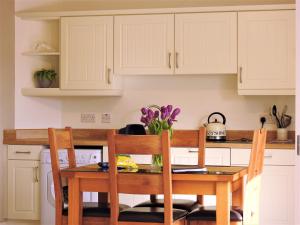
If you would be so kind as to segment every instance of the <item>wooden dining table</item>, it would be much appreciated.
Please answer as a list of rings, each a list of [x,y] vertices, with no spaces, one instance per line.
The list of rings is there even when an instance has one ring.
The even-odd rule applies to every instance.
[[[209,195],[216,195],[216,225],[229,225],[230,223],[231,193],[232,195],[232,205],[241,208],[243,207],[243,200],[244,178],[247,174],[247,167],[226,166],[208,166],[206,171],[195,173],[180,173],[172,174],[172,182],[173,194]],[[62,177],[67,177],[69,189],[68,196],[69,203],[68,222],[69,225],[80,225],[80,213],[82,202],[81,192],[92,192],[109,193],[109,175],[108,171],[102,169],[96,164],[72,168],[67,168],[62,170],[61,173]],[[146,175],[155,176],[160,176],[161,171],[148,165],[139,165],[138,169],[125,169],[119,171],[119,176],[125,176],[129,173],[140,173],[146,179]],[[143,185],[148,185],[145,179],[145,183],[138,183],[138,189],[143,189]],[[181,166],[172,165],[172,167],[183,167]]]

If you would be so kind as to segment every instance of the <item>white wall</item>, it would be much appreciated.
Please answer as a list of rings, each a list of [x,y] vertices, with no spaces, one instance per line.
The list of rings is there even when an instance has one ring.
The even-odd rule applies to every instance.
[[[259,117],[260,113],[269,111],[269,107],[275,104],[281,109],[286,103],[288,106],[288,113],[294,117],[295,105],[293,96],[237,96],[237,86],[236,75],[199,75],[195,76],[187,75],[185,76],[129,76],[125,77],[124,88],[124,94],[122,97],[74,98],[69,98],[63,99],[63,116],[62,118],[63,126],[68,125],[75,127],[97,127],[102,128],[117,127],[121,127],[128,123],[139,123],[141,113],[139,111],[141,107],[153,104],[162,105],[170,104],[180,107],[182,110],[175,128],[183,129],[196,128],[206,122],[209,114],[215,111],[220,111],[227,117],[227,129],[253,129],[259,127]],[[95,112],[98,118],[97,124],[84,124],[80,123],[80,112]],[[100,114],[107,112],[112,113],[112,124],[102,124],[100,121]],[[292,125],[289,129],[293,129]]]
[[[5,196],[3,193],[5,192],[4,188],[6,187],[6,169],[5,171],[6,164],[6,160],[5,147],[2,143],[3,135],[3,128],[14,128],[14,2],[9,0],[1,0],[0,3],[0,69],[0,141],[1,139],[0,146],[0,202],[4,204],[0,204],[0,221],[1,221],[5,212]]]
[[[227,129],[253,129],[259,126],[259,117],[260,113],[269,111],[269,107],[276,103],[280,108],[286,103],[289,108],[288,113],[294,117],[295,105],[293,96],[237,96],[237,84],[235,75],[169,76],[133,76],[125,77],[124,93],[123,97],[84,97],[62,98],[39,98],[25,97],[21,95],[21,89],[32,85],[32,75],[35,69],[33,65],[39,65],[43,58],[23,56],[22,52],[30,50],[36,41],[45,40],[53,45],[58,45],[59,35],[58,24],[46,22],[52,32],[45,32],[43,22],[36,22],[23,21],[16,17],[16,57],[15,124],[16,128],[32,128],[68,125],[74,127],[98,128],[121,127],[128,123],[139,123],[140,115],[139,109],[150,104],[171,104],[181,107],[182,111],[174,128],[196,128],[206,121],[208,115],[214,111],[221,111],[227,118]],[[72,3],[67,0],[58,1],[50,0],[40,1],[36,0],[16,0],[15,11],[24,10],[36,7],[42,7],[56,1],[58,8],[65,3]],[[97,116],[97,122],[93,124],[80,124],[80,116],[81,112],[95,112]],[[112,124],[100,124],[100,114],[104,112],[112,113]],[[93,5],[91,1],[85,5]],[[232,0],[227,2],[240,2]],[[289,128],[294,130],[294,125]]]

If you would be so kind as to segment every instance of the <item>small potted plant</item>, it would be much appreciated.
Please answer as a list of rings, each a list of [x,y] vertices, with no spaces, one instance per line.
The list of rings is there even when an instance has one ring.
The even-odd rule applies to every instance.
[[[39,88],[47,88],[51,87],[51,86],[57,75],[55,71],[52,69],[43,69],[36,71],[34,74],[34,78]]]

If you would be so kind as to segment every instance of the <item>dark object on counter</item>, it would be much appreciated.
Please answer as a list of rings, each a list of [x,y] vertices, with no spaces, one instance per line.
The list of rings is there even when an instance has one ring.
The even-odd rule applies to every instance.
[[[207,142],[208,141],[225,141],[226,139],[226,126],[225,128],[226,119],[224,115],[222,113],[218,112],[213,112],[215,113],[210,114],[208,118],[208,123],[206,129]],[[219,115],[221,116],[223,121],[221,122],[219,122],[216,118],[215,121],[211,122],[210,119],[213,115]]]
[[[129,124],[127,125],[126,126],[126,127],[120,129],[118,133],[120,134],[137,135],[146,135],[146,131],[143,125],[139,124]]]

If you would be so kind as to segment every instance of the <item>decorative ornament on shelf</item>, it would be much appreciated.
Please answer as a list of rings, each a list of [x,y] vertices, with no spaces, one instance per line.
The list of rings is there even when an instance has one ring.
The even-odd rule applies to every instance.
[[[180,112],[180,108],[175,108],[173,111],[173,106],[171,105],[164,106],[150,105],[150,106],[141,108],[141,113],[142,111],[141,122],[145,124],[143,125],[148,128],[148,133],[150,134],[161,135],[163,130],[169,130],[170,136],[170,138],[172,138],[173,132],[172,126],[174,122],[177,122],[176,118],[177,116]],[[163,162],[161,153],[158,155],[153,155],[152,158],[152,165],[161,167]]]
[[[36,71],[34,74],[34,78],[36,82],[38,87],[41,88],[50,88],[53,83],[57,75],[55,71],[52,69],[43,69]]]

